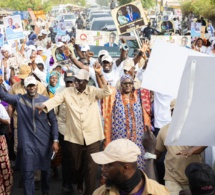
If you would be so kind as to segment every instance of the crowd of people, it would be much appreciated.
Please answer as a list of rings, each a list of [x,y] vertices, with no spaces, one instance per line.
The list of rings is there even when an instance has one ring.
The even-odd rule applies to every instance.
[[[99,50],[98,59],[94,58],[89,45],[77,45],[74,34],[69,34],[69,39],[61,37],[61,41],[56,41],[56,34],[51,27],[46,31],[41,24],[41,29],[39,35],[32,29],[27,38],[23,40],[20,47],[16,46],[16,51],[12,51],[9,45],[1,46],[0,87],[0,189],[0,194],[11,194],[13,179],[13,167],[21,171],[23,183],[23,194],[28,195],[34,195],[37,182],[41,183],[41,190],[43,195],[49,195],[49,177],[58,177],[60,164],[62,168],[62,192],[74,192],[73,185],[76,185],[78,194],[91,195],[108,195],[115,194],[126,195],[130,194],[134,195],[149,194],[159,195],[168,194],[174,195],[183,194],[199,195],[204,194],[215,194],[215,174],[211,167],[203,163],[202,154],[207,146],[168,146],[164,144],[176,102],[171,96],[140,88],[151,52],[149,40],[143,41],[141,47],[133,58],[128,57],[129,47],[120,47],[120,55],[119,59],[113,59],[107,50]],[[215,39],[212,35],[208,41],[201,38],[193,40],[192,48],[185,48],[215,56]],[[150,23],[144,32],[150,37]],[[126,39],[120,38],[121,43],[126,45]],[[102,165],[101,174],[98,170],[98,165]],[[98,186],[98,173],[101,186]]]

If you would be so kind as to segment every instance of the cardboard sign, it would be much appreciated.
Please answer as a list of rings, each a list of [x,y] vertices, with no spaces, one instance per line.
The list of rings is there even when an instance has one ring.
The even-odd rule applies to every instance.
[[[117,32],[100,31],[96,31],[80,30],[76,30],[76,43],[82,45],[84,44],[96,46],[114,47],[118,47],[118,45],[119,37]]]
[[[201,35],[201,23],[191,22],[191,36],[194,37],[200,37]]]
[[[215,112],[214,113],[215,107],[214,101],[215,91],[214,85],[215,81],[214,73],[215,71],[214,60],[215,62],[215,57],[211,57],[203,56],[200,57],[196,56],[189,56],[185,67],[181,81],[180,87],[173,116],[168,132],[167,137],[165,141],[165,145],[171,145],[194,146],[214,146],[215,144],[214,124]]]
[[[173,97],[177,97],[179,87],[182,75],[188,56],[207,56],[205,54],[173,44],[165,42],[157,39],[153,46],[153,48],[149,60],[146,70],[144,73],[141,87],[163,94],[172,96]]]
[[[0,46],[1,48],[4,44],[4,25],[0,25]]]
[[[119,35],[133,31],[140,28],[148,23],[142,6],[141,1],[135,1],[116,8],[111,11],[112,16]]]
[[[156,40],[161,40],[167,42],[183,47],[187,48],[191,48],[191,37],[189,36],[158,36],[152,35],[151,38],[150,43],[150,47],[153,48],[153,46]]]
[[[23,39],[24,37],[22,24],[20,15],[14,15],[16,16],[12,16],[4,17],[3,19],[6,35],[7,40],[9,41]]]
[[[66,23],[64,21],[60,21],[57,26],[57,34],[58,36],[62,36],[66,35]]]

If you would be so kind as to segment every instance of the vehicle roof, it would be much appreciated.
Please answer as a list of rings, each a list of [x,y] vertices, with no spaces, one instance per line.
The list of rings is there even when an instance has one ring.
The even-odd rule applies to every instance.
[[[111,17],[107,17],[103,18],[93,18],[92,22],[95,21],[109,20],[113,20],[113,18]]]

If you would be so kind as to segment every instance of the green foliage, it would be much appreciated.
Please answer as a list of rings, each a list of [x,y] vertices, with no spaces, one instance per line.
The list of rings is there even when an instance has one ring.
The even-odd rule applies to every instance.
[[[215,0],[195,0],[193,3],[191,0],[187,0],[181,4],[182,13],[185,15],[186,15],[191,11],[193,11],[194,14],[199,15],[205,17],[203,18],[212,19],[212,21],[215,17]]]
[[[108,0],[96,0],[96,3],[101,6],[108,6]]]
[[[43,0],[44,2],[42,5],[42,0],[9,0],[3,1],[5,0],[0,0],[0,7],[13,9],[16,10],[21,11],[25,11],[29,8],[30,8],[35,11],[43,9],[45,12],[50,11],[53,5],[57,5],[61,4],[72,3],[77,5],[84,6],[86,5],[86,0],[47,0]]]

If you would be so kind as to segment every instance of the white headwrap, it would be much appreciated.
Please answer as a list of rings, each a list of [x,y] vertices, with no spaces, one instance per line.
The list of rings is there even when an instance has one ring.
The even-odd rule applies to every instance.
[[[12,53],[12,49],[11,49],[10,45],[3,45],[3,47],[1,47],[1,50],[8,51],[9,55]]]

